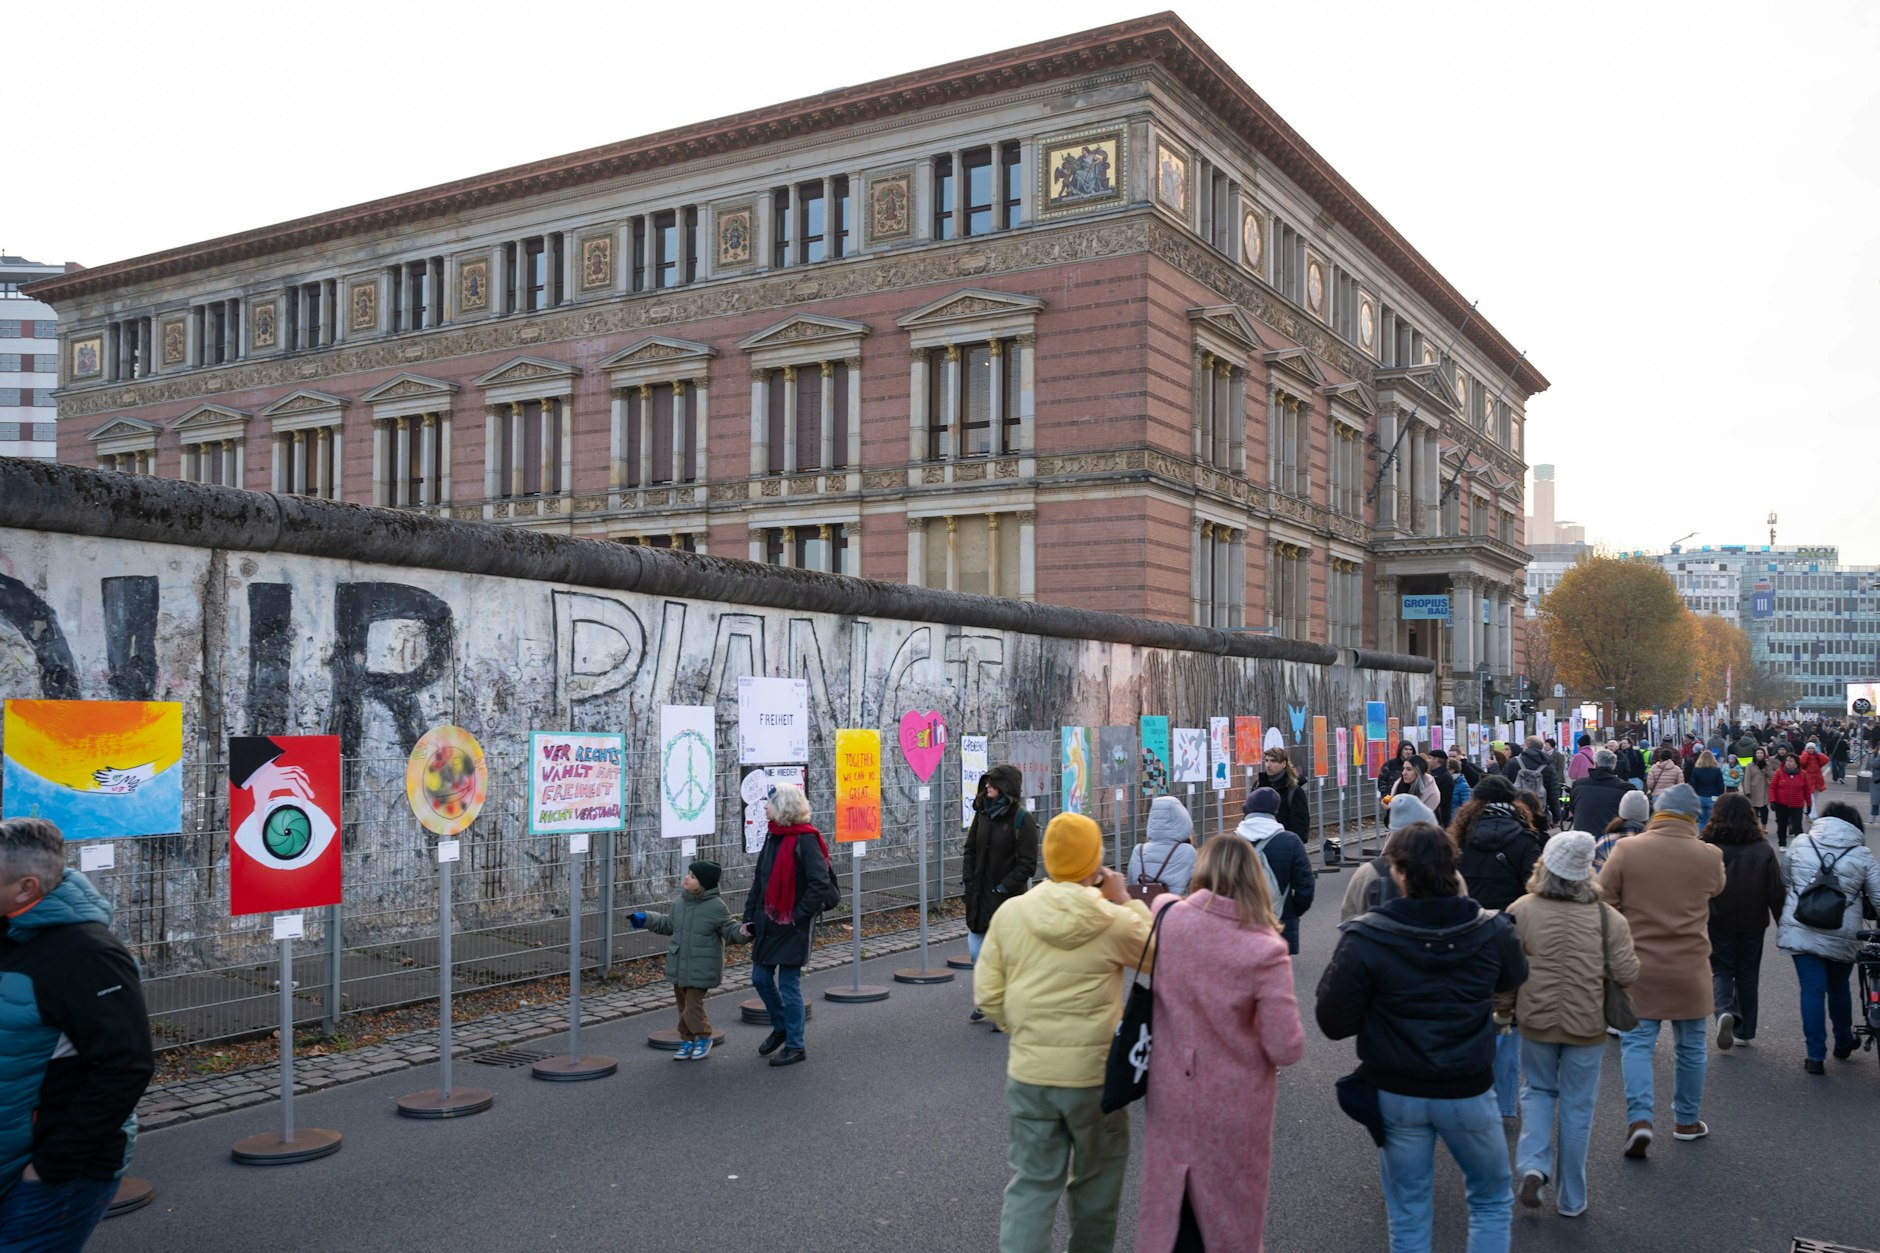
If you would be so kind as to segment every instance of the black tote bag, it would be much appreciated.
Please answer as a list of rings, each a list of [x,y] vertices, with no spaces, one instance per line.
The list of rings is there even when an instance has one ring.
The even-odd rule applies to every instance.
[[[1153,993],[1152,983],[1144,983],[1142,965],[1156,941],[1159,928],[1173,906],[1157,914],[1139,960],[1106,1060],[1101,1106],[1103,1113],[1114,1113],[1144,1096],[1147,1092],[1149,1059],[1152,1041]],[[1161,961],[1159,947],[1156,952],[1156,965]]]

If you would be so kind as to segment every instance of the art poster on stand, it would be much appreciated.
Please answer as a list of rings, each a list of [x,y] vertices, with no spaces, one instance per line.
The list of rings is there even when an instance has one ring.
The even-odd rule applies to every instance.
[[[1106,788],[1129,788],[1135,781],[1138,770],[1137,729],[1129,726],[1100,727],[1098,738],[1101,763],[1099,775],[1100,785]]]
[[[1444,746],[1453,748],[1458,745],[1456,712],[1453,706],[1446,705],[1441,707],[1441,725]]]
[[[1140,762],[1138,776],[1142,797],[1151,798],[1166,794],[1170,780],[1170,734],[1169,719],[1165,716],[1145,716],[1140,719],[1139,758]]]
[[[760,853],[768,833],[768,823],[765,805],[773,786],[783,783],[793,784],[807,792],[807,769],[804,765],[744,765],[740,786],[740,796],[744,809],[744,848],[747,855]]]
[[[1009,731],[1006,735],[1008,763],[1020,771],[1023,794],[1021,800],[1048,797],[1057,770],[1058,736],[1051,732],[1039,730]]]
[[[970,829],[980,781],[990,768],[989,759],[989,737],[985,735],[961,735],[961,830]]]
[[[231,916],[320,908],[342,902],[341,771],[339,736],[315,736],[233,737],[229,740],[228,797],[230,831],[229,878]]]
[[[1337,785],[1341,788],[1347,786],[1350,763],[1348,728],[1341,726],[1336,729],[1336,771]]]
[[[1365,708],[1364,739],[1367,755],[1365,761],[1368,774],[1374,778],[1382,769],[1385,761],[1394,750],[1394,746],[1388,744],[1388,731],[1385,701],[1366,701]]]
[[[480,745],[473,734],[460,726],[442,725],[424,733],[408,755],[406,767],[406,798],[414,816],[428,832],[446,837],[459,835],[475,822],[488,796],[488,766]]]
[[[1200,728],[1174,728],[1173,733],[1173,781],[1179,783],[1205,783],[1208,777],[1206,732]]]
[[[741,676],[738,686],[740,764],[808,763],[809,755],[808,682],[802,679]]]
[[[835,839],[839,844],[879,839],[881,832],[881,737],[878,731],[871,729],[838,729],[835,738]]]
[[[1087,813],[1091,806],[1092,782],[1090,736],[1089,727],[1061,727],[1061,811],[1067,813]]]
[[[1262,720],[1257,716],[1235,716],[1234,721],[1234,751],[1236,763],[1244,769],[1261,766],[1263,733]]]
[[[1312,720],[1312,752],[1314,778],[1323,779],[1330,773],[1329,755],[1331,746],[1328,740],[1328,719],[1323,715],[1313,715]]]
[[[528,829],[531,836],[624,830],[626,736],[608,733],[534,732],[530,736],[529,760]]]
[[[1209,723],[1210,771],[1211,790],[1226,790],[1229,786],[1231,771],[1231,723],[1228,717],[1211,717]]]
[[[662,706],[660,711],[659,774],[661,837],[668,839],[708,836],[715,830],[716,726],[713,706]]]
[[[182,829],[183,778],[183,705],[178,702],[80,701],[9,699],[0,718],[3,762],[0,766],[0,818],[42,817],[58,825],[67,842],[180,833]]]

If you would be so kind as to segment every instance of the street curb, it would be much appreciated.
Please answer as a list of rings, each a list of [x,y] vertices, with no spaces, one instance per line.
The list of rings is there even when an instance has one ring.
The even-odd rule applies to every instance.
[[[138,1129],[144,1133],[279,1099],[280,1073],[278,1062],[217,1075],[189,1079],[149,1089],[137,1106]],[[383,1043],[337,1054],[295,1058],[295,1094],[300,1095],[436,1062],[440,1057],[435,1026],[396,1037]],[[565,1000],[557,1004],[492,1015],[454,1026],[452,1056],[458,1058],[566,1033],[570,1024]],[[662,981],[649,986],[610,993],[581,995],[581,1023],[584,1029],[660,1010],[671,1012],[673,1004],[669,987]],[[918,928],[863,939],[863,961],[918,949]],[[847,967],[853,960],[851,945],[844,943],[817,950],[802,970],[810,974]],[[929,925],[929,944],[962,939],[967,931],[963,920],[956,919]],[[714,995],[749,983],[750,965],[727,966],[725,981]]]

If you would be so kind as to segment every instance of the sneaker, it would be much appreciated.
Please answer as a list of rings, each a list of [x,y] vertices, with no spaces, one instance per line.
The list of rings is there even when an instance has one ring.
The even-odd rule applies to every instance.
[[[1844,1047],[1838,1047],[1833,1050],[1832,1054],[1835,1059],[1844,1061],[1849,1059],[1857,1050],[1857,1046],[1853,1045],[1849,1045]]]
[[[1562,1218],[1577,1218],[1583,1216],[1587,1211],[1587,1207],[1583,1205],[1581,1208],[1571,1211],[1560,1209],[1556,1211]]]
[[[1690,1142],[1706,1137],[1711,1133],[1705,1121],[1700,1120],[1690,1124],[1678,1124],[1674,1126],[1674,1138],[1679,1141]]]
[[[1541,1193],[1547,1178],[1539,1172],[1531,1170],[1523,1173],[1517,1195],[1520,1204],[1528,1208],[1539,1208]]]
[[[1805,1059],[1804,1066],[1806,1073],[1813,1075],[1821,1075],[1825,1074],[1825,1068],[1823,1062],[1817,1059]]]
[[[972,1024],[979,1024],[985,1022],[985,1016],[981,1010],[974,1008],[970,1014],[968,1021]]]
[[[782,1030],[773,1029],[759,1046],[758,1051],[759,1056],[768,1056],[773,1053],[785,1043],[786,1033]]]
[[[807,1057],[806,1049],[786,1048],[770,1060],[769,1064],[773,1067],[787,1066],[806,1061]]]
[[[690,1061],[694,1055],[694,1041],[684,1040],[672,1056],[674,1061]]]
[[[714,1046],[711,1037],[703,1037],[693,1042],[692,1060],[700,1060],[705,1058]]]
[[[1733,1014],[1723,1013],[1718,1016],[1716,1034],[1717,1047],[1721,1050],[1730,1050],[1735,1044],[1734,1028],[1735,1018]]]
[[[1624,1157],[1635,1159],[1645,1159],[1653,1139],[1653,1129],[1650,1121],[1637,1121],[1630,1125],[1624,1149]]]

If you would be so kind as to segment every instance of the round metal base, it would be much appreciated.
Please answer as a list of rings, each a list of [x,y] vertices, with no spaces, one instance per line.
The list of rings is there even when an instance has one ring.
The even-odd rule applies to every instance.
[[[906,968],[894,971],[892,976],[895,982],[918,985],[934,985],[952,982],[955,978],[954,972],[940,969]]]
[[[764,1026],[770,1026],[770,1015],[761,998],[754,998],[740,1003],[741,1020],[746,1024]],[[805,1015],[806,1021],[813,1016],[813,1005],[805,1003]]]
[[[971,956],[954,954],[948,956],[945,960],[948,967],[955,970],[971,970],[975,967]]]
[[[133,1212],[150,1204],[155,1194],[154,1186],[149,1180],[133,1177],[126,1177],[120,1180],[119,1187],[105,1215],[107,1219]]]
[[[398,1115],[426,1119],[440,1119],[469,1116],[483,1112],[491,1107],[495,1099],[493,1093],[484,1089],[463,1087],[454,1089],[447,1097],[437,1089],[424,1090],[399,1098],[396,1103]]]
[[[681,1044],[681,1039],[676,1028],[652,1032],[647,1038],[647,1046],[660,1051],[676,1052]],[[723,1032],[715,1029],[712,1038],[713,1047],[724,1045],[726,1037]]]
[[[255,1135],[236,1142],[231,1149],[231,1157],[237,1163],[256,1166],[294,1164],[311,1161],[331,1155],[341,1149],[342,1135],[335,1131],[318,1128],[296,1128],[292,1140],[284,1140],[278,1131]]]
[[[890,989],[884,986],[863,984],[858,987],[831,987],[823,993],[825,999],[840,1004],[858,1004],[879,1002],[890,998]]]
[[[531,1072],[534,1077],[547,1081],[570,1082],[596,1079],[613,1075],[619,1067],[615,1058],[599,1055],[563,1056],[547,1058],[531,1065]]]

